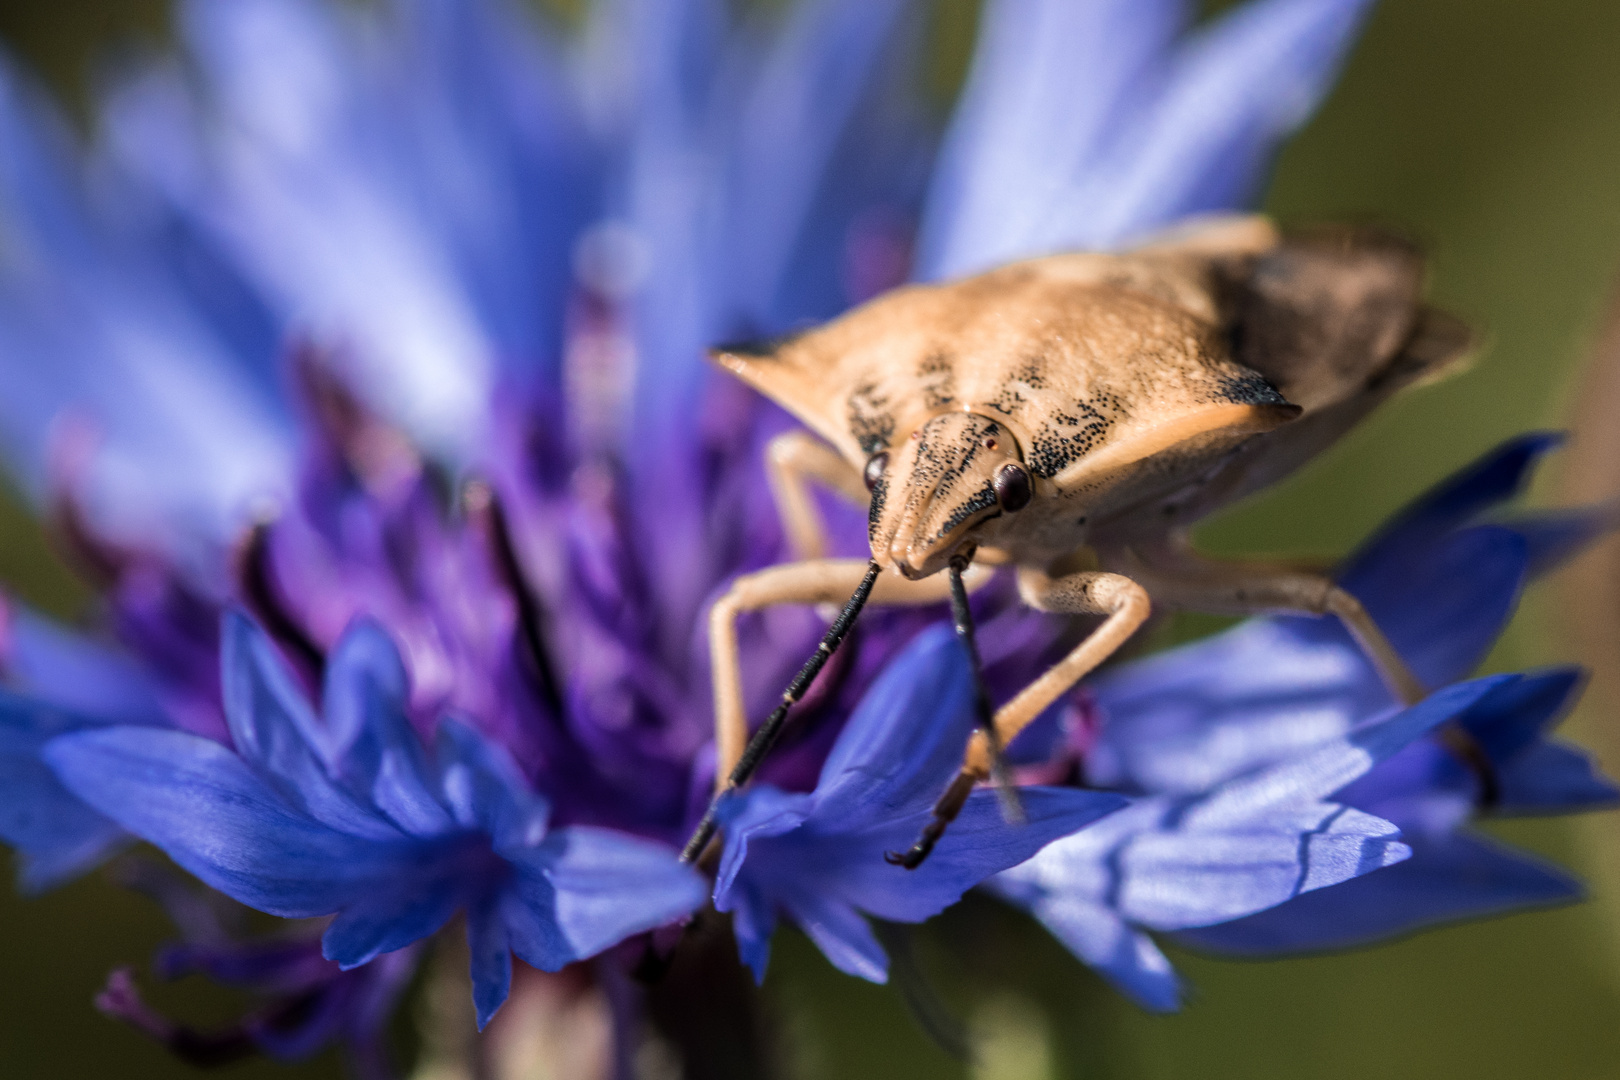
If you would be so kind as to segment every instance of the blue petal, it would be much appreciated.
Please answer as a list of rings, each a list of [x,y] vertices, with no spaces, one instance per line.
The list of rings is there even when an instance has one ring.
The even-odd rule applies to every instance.
[[[322,937],[322,954],[345,969],[357,968],[382,954],[394,951],[438,932],[460,905],[469,884],[451,876],[420,874],[390,882],[387,887],[358,896],[338,913]],[[454,867],[453,853],[447,849],[441,853],[425,848],[419,860],[428,864],[438,855],[447,867]]]
[[[460,723],[446,719],[439,724],[437,754],[440,773],[438,787],[457,824],[464,829],[478,829],[492,836],[497,853],[518,855],[540,843],[546,835],[549,819],[549,803],[533,792],[506,751]]]
[[[713,176],[719,164],[713,134],[724,107],[736,101],[735,71],[724,49],[726,21],[725,7],[714,0],[626,0],[598,7],[625,52],[598,66],[601,75],[620,81],[608,99],[624,98],[623,86],[632,88],[620,120],[630,152],[623,166],[623,205],[614,209],[631,224],[651,264],[634,300],[633,319],[642,361],[638,365],[632,416],[638,434],[633,452],[661,446],[672,428],[683,431],[694,404],[694,387],[704,368],[701,350],[723,331],[714,306],[718,253],[711,228]]]
[[[757,784],[747,789],[727,795],[721,803],[719,819],[725,843],[715,882],[714,899],[720,911],[730,910],[730,891],[745,866],[751,842],[791,833],[805,822],[813,808],[813,795],[783,792],[767,784]]]
[[[1172,40],[1188,18],[1184,4],[1163,2],[1103,3],[1004,3],[987,8],[980,50],[931,195],[919,276],[928,279],[981,270],[1015,258],[1062,250],[1110,248],[1193,214],[1235,208],[1251,200],[1273,148],[1312,112],[1330,84],[1368,5],[1367,0],[1259,0],[1233,12],[1177,48]]]
[[[512,969],[511,958],[512,946],[499,907],[482,906],[468,912],[468,938],[473,995],[478,1028],[482,1030],[509,995]]]
[[[1558,432],[1532,432],[1516,436],[1433,487],[1381,527],[1341,568],[1338,581],[1359,596],[1358,586],[1393,572],[1417,557],[1445,533],[1471,523],[1489,509],[1516,496],[1523,489],[1537,461],[1564,441]]]
[[[426,0],[406,0],[394,5],[403,27],[385,75],[384,92],[401,101],[403,152],[414,168],[400,170],[399,182],[420,190],[421,217],[454,260],[458,276],[499,351],[499,362],[536,375],[554,388],[563,350],[563,324],[573,286],[571,248],[596,203],[596,161],[569,80],[568,57],[543,22],[506,0],[473,0],[450,4]]]
[[[245,904],[276,915],[296,918],[328,914],[410,872],[420,849],[407,842],[383,843],[339,832],[296,810],[233,752],[209,740],[172,731],[121,727],[68,734],[55,739],[44,749],[44,757],[70,791],[132,833],[156,845],[199,879]]]
[[[1148,833],[1133,839],[1118,860],[1120,879],[1116,902],[1119,911],[1132,922],[1155,929],[1170,930],[1219,922],[1275,906],[1296,896],[1396,864],[1411,855],[1408,846],[1395,841],[1401,830],[1380,818],[1335,804],[1316,804],[1287,815],[1270,815],[1244,828],[1214,833],[1196,829]]]
[[[1236,826],[1288,803],[1318,800],[1336,791],[1426,733],[1453,718],[1491,694],[1518,682],[1519,676],[1500,675],[1449,686],[1393,716],[1339,738],[1312,752],[1227,784],[1192,804],[1184,813],[1182,823],[1186,828],[1207,829]]]
[[[1053,247],[1053,238],[1043,234],[1055,202],[1068,189],[1081,186],[1100,168],[1154,88],[1163,62],[1189,17],[1183,0],[993,0],[985,5],[972,66],[934,172],[919,247],[917,276],[926,281],[957,276]]]
[[[1246,206],[1257,195],[1266,165],[1281,140],[1307,120],[1332,84],[1342,60],[1352,43],[1371,0],[1256,0],[1231,12],[1183,45],[1156,100],[1134,118],[1133,142],[1116,153],[1117,166],[1104,171],[1092,185],[1076,189],[1051,220],[1048,242],[1063,248],[1112,246],[1192,215]]]
[[[329,655],[325,676],[323,708],[333,778],[348,787],[362,802],[374,805],[406,832],[420,837],[450,832],[455,824],[432,792],[433,781],[420,742],[407,717],[409,690],[403,662],[387,631],[368,618],[351,625]]]
[[[1115,911],[1082,897],[1056,894],[1035,897],[1022,903],[1062,944],[1140,1006],[1154,1012],[1167,1013],[1180,1009],[1184,985],[1169,961],[1148,935],[1130,926]],[[1005,893],[998,879],[991,891]]]
[[[815,793],[815,816],[831,822],[847,817],[852,830],[862,823],[929,808],[960,765],[961,756],[975,722],[972,675],[968,660],[949,626],[937,624],[922,633],[887,665],[847,723],[822,769]]]
[[[1443,922],[1493,915],[1526,907],[1569,902],[1582,894],[1580,884],[1552,865],[1504,849],[1480,837],[1461,833],[1434,840],[1416,836],[1408,837],[1414,856],[1400,865],[1334,888],[1303,895],[1279,907],[1233,922],[1178,934],[1187,943],[1220,952],[1254,956],[1357,946]]]
[[[1516,684],[1493,693],[1469,710],[1459,721],[1494,763],[1505,763],[1540,740],[1546,730],[1575,701],[1584,678],[1580,668],[1566,667],[1526,675]]]
[[[1086,757],[1087,777],[1101,786],[1133,792],[1191,795],[1208,791],[1224,781],[1296,755],[1347,732],[1359,722],[1388,708],[1389,694],[1359,648],[1335,619],[1252,619],[1224,633],[1113,669],[1090,685],[1106,717],[1096,745]]]
[[[727,200],[728,264],[735,270],[731,284],[736,309],[762,331],[773,332],[783,329],[772,320],[779,293],[838,144],[867,93],[909,0],[810,0],[795,6],[769,54],[740,118],[731,160],[731,195]]]
[[[502,910],[514,953],[532,965],[548,972],[595,954],[632,935],[662,926],[688,915],[705,901],[706,882],[667,847],[611,830],[588,827],[573,827],[554,831],[541,846],[523,858],[514,857],[515,878]]]
[[[0,444],[34,496],[44,495],[51,452],[62,448],[64,428],[55,422],[68,409],[79,417],[79,440],[93,430],[102,450],[75,481],[76,493],[98,531],[186,557],[213,556],[238,526],[250,499],[283,492],[288,460],[281,420],[260,386],[251,386],[230,354],[151,255],[98,217],[78,180],[72,141],[43,101],[0,59],[0,209],[13,255],[0,283],[0,404]],[[116,176],[101,177],[116,190]]]
[[[366,48],[335,8],[305,0],[245,0],[229,4],[194,2],[183,5],[181,23],[222,122],[246,134],[237,153],[219,156],[221,197],[216,229],[285,318],[313,328],[317,336],[340,336],[344,346],[332,354],[363,399],[436,457],[458,463],[480,449],[494,369],[494,349],[451,259],[415,204],[389,151],[400,151],[385,88],[376,84],[372,67],[351,61]]]
[[[1575,810],[1611,807],[1620,801],[1620,787],[1599,772],[1587,754],[1579,748],[1556,741],[1538,744],[1497,769],[1499,799],[1494,809],[1510,814],[1563,813]]]
[[[1610,805],[1620,796],[1620,789],[1599,773],[1587,755],[1577,747],[1546,739],[1546,732],[1578,697],[1585,676],[1578,668],[1563,668],[1525,675],[1520,681],[1488,696],[1460,717],[1460,723],[1473,736],[1492,764],[1498,789],[1493,810],[1509,813],[1544,813]]]
[[[797,890],[781,901],[795,922],[816,945],[834,966],[845,973],[876,983],[887,982],[888,958],[866,919],[849,903],[815,890]]]
[[[0,693],[0,838],[21,853],[20,882],[24,891],[35,892],[57,885],[94,866],[129,838],[123,829],[68,792],[40,755],[50,737],[83,725],[83,721],[48,706]]]
[[[976,792],[925,863],[912,872],[889,865],[882,857],[883,851],[907,848],[927,819],[922,816],[904,819],[871,840],[859,835],[826,837],[822,842],[846,853],[845,866],[816,883],[821,889],[841,894],[871,914],[894,921],[921,922],[956,902],[965,892],[995,874],[1026,861],[1051,842],[1077,832],[1126,805],[1129,800],[1113,793],[1061,788],[1026,787],[1018,790],[1026,821],[1009,825],[993,792]]]
[[[149,676],[128,655],[65,628],[18,604],[8,604],[10,647],[6,664],[20,685],[31,695],[105,723],[168,726],[170,722]]]
[[[769,960],[771,941],[776,928],[776,910],[774,904],[764,897],[745,880],[738,886],[728,889],[724,904],[717,889],[715,899],[717,909],[732,913],[732,925],[740,959],[752,972],[757,984],[763,984]]]
[[[1013,826],[1004,821],[994,793],[976,792],[923,866],[910,872],[887,863],[886,852],[908,848],[930,816],[927,808],[898,815],[825,814],[816,797],[783,793],[762,785],[728,801],[724,853],[715,891],[716,908],[738,912],[734,926],[741,954],[762,980],[777,907],[787,911],[840,969],[879,982],[886,977],[886,960],[862,913],[896,921],[920,922],[938,913],[988,877],[1025,860],[1058,837],[1067,836],[1125,804],[1125,798],[1110,793],[1054,788],[1020,789],[1026,820]],[[912,711],[910,724],[917,727],[918,713]]]
[[[1383,563],[1377,575],[1363,574],[1340,582],[1360,600],[1420,681],[1433,688],[1467,675],[1483,658],[1513,612],[1528,574],[1528,546],[1525,537],[1508,527],[1491,525],[1474,527],[1435,540],[1422,549],[1409,550],[1407,561]]]
[[[340,831],[385,840],[401,835],[388,822],[337,787],[328,774],[329,739],[267,637],[246,615],[232,608],[223,617],[221,651],[223,708],[234,744],[244,763],[251,767],[292,806]]]
[[[1197,820],[1197,802],[1159,797],[1141,800],[1091,827],[1046,847],[1032,859],[992,880],[992,891],[1040,916],[1046,904],[1104,907],[1131,923],[1155,929],[1176,929],[1227,920],[1285,902],[1292,897],[1392,865],[1410,854],[1406,845],[1394,842],[1399,830],[1389,822],[1346,807],[1307,799],[1257,808],[1245,819],[1210,823]]]

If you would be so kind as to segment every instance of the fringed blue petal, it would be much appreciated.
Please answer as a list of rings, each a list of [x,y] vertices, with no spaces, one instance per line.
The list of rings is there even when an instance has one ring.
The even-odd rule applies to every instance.
[[[443,926],[464,900],[464,883],[445,878],[425,876],[419,879],[390,882],[388,887],[357,898],[343,908],[333,920],[322,938],[323,955],[346,969],[361,966],[382,954],[394,951],[433,934]]]
[[[968,657],[947,625],[928,628],[890,664],[867,693],[845,727],[823,767],[814,797],[816,816],[833,822],[843,818],[874,821],[926,811],[959,766],[962,750],[975,722],[972,673]]]
[[[127,832],[70,792],[41,757],[44,748],[52,737],[75,729],[97,726],[91,721],[43,704],[0,692],[0,839],[21,853],[20,884],[26,892],[38,892],[58,885],[93,867],[128,840]]]
[[[404,841],[389,843],[336,831],[294,808],[233,752],[209,740],[177,732],[140,728],[117,727],[63,735],[46,746],[43,756],[67,788],[87,804],[162,850],[205,883],[250,906],[284,917],[299,918],[333,913],[357,896],[386,888],[390,879],[413,876],[414,847]]]
[[[708,891],[704,880],[668,847],[611,830],[588,827],[572,827],[556,831],[530,855],[512,857],[517,872],[512,894],[521,902],[504,908],[513,951],[533,966],[552,972],[575,960],[593,955],[630,936],[682,919],[702,904]]]
[[[340,831],[388,841],[401,835],[392,825],[337,786],[329,775],[330,739],[266,635],[246,615],[232,609],[224,616],[221,649],[223,707],[233,741],[244,763],[255,770],[263,782],[280,793],[290,806]]]
[[[485,904],[468,912],[468,940],[473,993],[478,1029],[482,1030],[509,996],[512,970],[512,946],[499,905]]]
[[[420,742],[407,717],[408,688],[405,670],[397,649],[380,624],[362,619],[347,630],[329,656],[323,686],[323,711],[332,777],[363,801],[371,801],[396,825],[411,835],[432,836],[450,831],[454,824],[434,791],[434,780]]]
[[[1574,900],[1582,893],[1579,884],[1559,869],[1527,855],[1512,853],[1481,837],[1459,832],[1443,838],[1408,837],[1414,856],[1403,864],[1334,888],[1302,895],[1280,906],[1236,921],[1177,934],[1187,944],[1223,953],[1256,956],[1352,947],[1441,923]]]

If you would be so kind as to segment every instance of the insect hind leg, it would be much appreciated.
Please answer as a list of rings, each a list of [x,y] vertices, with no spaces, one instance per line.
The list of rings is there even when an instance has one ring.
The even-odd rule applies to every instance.
[[[1031,606],[1048,612],[1107,615],[1106,620],[1051,668],[996,712],[990,729],[977,732],[969,744],[962,768],[941,796],[913,847],[903,854],[891,853],[886,856],[891,863],[913,870],[923,863],[961,810],[975,784],[994,775],[999,748],[1006,745],[1054,701],[1121,647],[1147,618],[1151,606],[1145,589],[1124,575],[1100,572],[1081,572],[1056,578],[1025,568],[1019,574],[1020,593]]]

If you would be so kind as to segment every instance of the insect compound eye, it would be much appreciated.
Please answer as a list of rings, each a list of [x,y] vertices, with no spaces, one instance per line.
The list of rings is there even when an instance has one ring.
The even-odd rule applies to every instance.
[[[872,491],[885,472],[889,458],[889,454],[885,451],[872,455],[864,467],[863,480],[868,491]]]
[[[998,503],[1004,512],[1015,512],[1026,506],[1032,498],[1032,487],[1029,475],[1023,466],[1013,461],[1002,466],[996,473],[993,480],[993,486]]]

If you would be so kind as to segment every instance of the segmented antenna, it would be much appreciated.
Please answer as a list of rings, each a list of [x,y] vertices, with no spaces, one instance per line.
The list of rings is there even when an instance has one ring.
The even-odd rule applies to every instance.
[[[802,698],[815,678],[839,647],[867,601],[880,571],[879,565],[873,560],[869,565],[862,580],[826,633],[815,652],[806,662],[784,692],[778,705],[750,739],[723,789],[716,794],[681,855],[682,862],[692,863],[701,855],[717,830],[717,814],[721,798],[728,792],[746,783],[757,769],[776,740],[785,722],[790,708]]]

